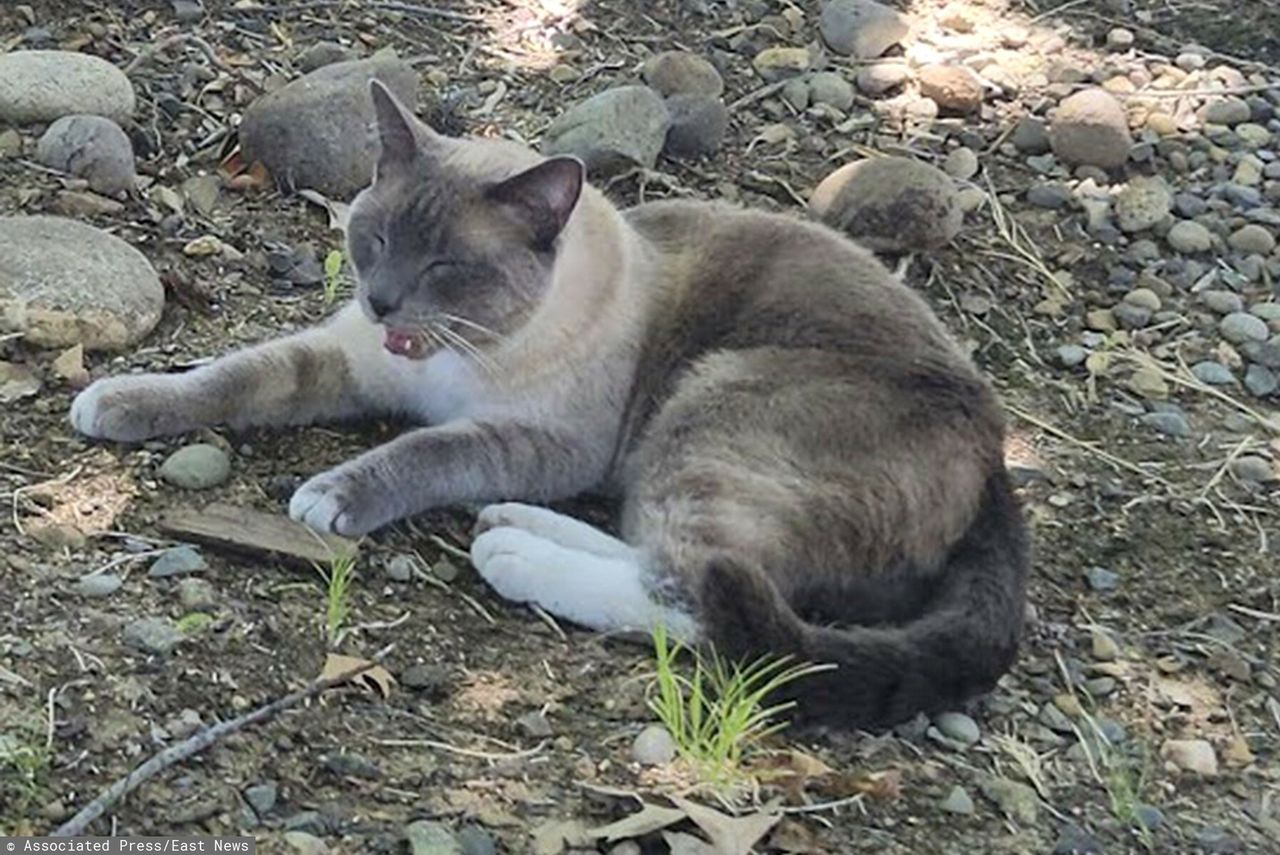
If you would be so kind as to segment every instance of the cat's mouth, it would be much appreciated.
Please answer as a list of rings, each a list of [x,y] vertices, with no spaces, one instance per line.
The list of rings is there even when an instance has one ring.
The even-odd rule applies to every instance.
[[[419,331],[392,327],[385,327],[384,348],[391,353],[411,359],[418,360],[424,359],[428,354],[428,343],[425,334]]]

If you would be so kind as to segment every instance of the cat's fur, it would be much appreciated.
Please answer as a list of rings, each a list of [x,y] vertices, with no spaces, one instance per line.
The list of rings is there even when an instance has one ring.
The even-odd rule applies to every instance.
[[[483,510],[472,554],[479,571],[500,593],[596,629],[648,628],[660,620],[685,639],[706,639],[731,656],[783,653],[840,666],[800,686],[800,714],[845,726],[883,726],[990,688],[1016,655],[1022,621],[1029,542],[1003,466],[1003,420],[994,394],[923,302],[863,250],[824,226],[718,204],[662,201],[619,212],[584,181],[577,160],[550,159],[508,142],[443,138],[416,120],[374,84],[382,151],[374,183],[352,205],[348,246],[360,281],[358,300],[320,328],[244,350],[187,373],[113,378],[92,384],[72,405],[72,422],[88,436],[130,441],[209,425],[288,425],[398,411],[426,424],[306,482],[289,503],[292,515],[321,530],[359,535],[431,507],[468,502],[545,502],[595,488],[615,489],[622,498],[621,540],[538,506],[498,503]]]

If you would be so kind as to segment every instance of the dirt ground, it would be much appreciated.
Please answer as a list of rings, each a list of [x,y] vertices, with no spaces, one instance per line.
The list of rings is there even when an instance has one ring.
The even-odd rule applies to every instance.
[[[1039,212],[1015,211],[1050,267],[1071,267],[1076,285],[1065,320],[1036,313],[1047,287],[1036,270],[1004,244],[991,210],[980,209],[951,248],[912,259],[907,273],[993,378],[1010,407],[1011,456],[1035,534],[1034,619],[1020,660],[995,693],[971,706],[983,739],[966,750],[940,744],[913,725],[887,735],[789,734],[783,742],[851,776],[900,775],[897,792],[826,809],[789,797],[784,821],[762,852],[1049,853],[1079,831],[1109,852],[1280,852],[1280,705],[1276,687],[1280,618],[1276,487],[1244,484],[1223,468],[1245,437],[1280,457],[1274,433],[1221,427],[1236,405],[1226,398],[1180,389],[1173,393],[1202,434],[1178,443],[1135,428],[1130,398],[1118,387],[1054,365],[1049,353],[1079,321],[1119,249],[1088,244]],[[665,792],[629,756],[634,735],[652,719],[643,696],[652,664],[642,648],[547,623],[501,601],[439,543],[466,548],[470,518],[463,509],[395,526],[364,543],[343,652],[366,656],[394,643],[385,665],[400,681],[387,698],[354,687],[332,692],[237,733],[145,784],[92,827],[97,834],[254,834],[265,851],[289,851],[283,831],[306,830],[337,852],[403,852],[406,823],[432,818],[465,835],[466,851],[562,852],[550,822],[603,825],[635,807],[616,792]],[[159,481],[158,464],[192,437],[126,446],[95,444],[72,434],[65,417],[74,390],[48,367],[55,356],[0,337],[0,357],[37,366],[45,386],[0,412],[0,730],[51,748],[34,787],[0,805],[0,830],[47,832],[148,756],[203,725],[229,719],[308,683],[325,660],[322,583],[310,568],[205,549],[213,620],[189,621],[174,580],[147,577],[161,516],[176,506],[221,501],[279,513],[299,480],[395,434],[397,424],[203,436],[231,450],[233,473],[226,485],[193,495]],[[449,130],[515,132],[531,140],[569,103],[630,78],[646,54],[675,47],[718,51],[760,11],[802,10],[813,39],[816,2],[594,2],[571,14],[570,3],[454,0],[429,6],[479,16],[461,21],[375,9],[376,4],[292,3],[273,13],[210,0],[200,23],[177,25],[168,2],[30,2],[51,44],[89,51],[122,65],[170,33],[193,30],[236,71],[195,109],[168,114],[160,106],[192,63],[221,78],[195,43],[179,43],[132,70],[140,111],[132,136],[144,179],[164,188],[215,168],[234,140],[233,123],[260,86],[314,41],[340,38],[365,53],[389,46],[436,76],[429,112]],[[293,194],[223,191],[212,213],[172,215],[150,192],[129,199],[120,211],[84,217],[143,249],[171,294],[161,325],[132,352],[87,359],[94,377],[134,369],[169,370],[318,320],[329,311],[321,289],[274,282],[263,259],[277,243],[323,256],[340,243],[321,208]],[[854,146],[903,147],[939,160],[955,122],[908,141],[887,128],[859,131],[784,151],[753,141],[774,118],[763,99],[735,105],[723,151],[699,162],[660,162],[665,177],[632,176],[608,188],[620,205],[680,193],[790,211]],[[1094,49],[1117,21],[1136,31],[1142,49],[1169,53],[1190,39],[1229,56],[1265,65],[1280,62],[1280,9],[1270,0],[1179,2],[1084,0],[1055,19],[1081,49]],[[0,215],[51,212],[63,180],[22,158],[0,159]],[[124,642],[124,627],[145,616],[179,620],[188,634],[169,656],[144,655]],[[44,515],[66,511],[107,519],[86,542],[40,542],[28,529]],[[1161,749],[1172,739],[1206,739],[1217,753],[1218,773],[1204,778],[1167,764]],[[1036,96],[1027,93],[967,126],[993,144]],[[108,564],[126,581],[104,600],[78,595],[75,580]],[[730,104],[760,89],[746,52],[723,71]],[[1034,788],[1034,817],[997,804],[987,790],[1008,780]],[[33,25],[15,3],[0,5],[0,45],[18,46]],[[449,581],[395,581],[385,564],[409,553]],[[244,254],[239,262],[183,254],[187,242],[210,233]],[[1025,186],[1027,170],[994,154],[983,163],[997,188]],[[1087,753],[1089,721],[1118,734],[1111,748]],[[255,813],[244,793],[274,781],[276,805]],[[1050,6],[1024,3],[1002,14],[1031,26]],[[969,813],[939,808],[956,785],[973,797]],[[1073,696],[1092,714],[1060,727]],[[1114,589],[1090,582],[1091,567],[1116,573]],[[608,509],[585,501],[573,510],[605,522]],[[579,72],[567,83],[549,72],[560,63]],[[667,851],[653,836],[642,851]]]

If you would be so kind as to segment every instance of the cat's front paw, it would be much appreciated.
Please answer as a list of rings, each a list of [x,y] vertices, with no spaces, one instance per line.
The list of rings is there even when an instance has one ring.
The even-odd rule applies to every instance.
[[[316,475],[299,487],[290,500],[289,513],[291,517],[320,532],[351,536],[363,535],[391,522],[397,517],[396,509],[387,499],[387,490],[371,482],[371,477],[357,469],[342,467]]]
[[[70,421],[75,430],[89,437],[124,442],[135,442],[161,435],[183,432],[177,423],[183,412],[173,388],[175,378],[170,375],[147,375],[112,377],[98,380],[79,393],[73,401],[70,411]]]

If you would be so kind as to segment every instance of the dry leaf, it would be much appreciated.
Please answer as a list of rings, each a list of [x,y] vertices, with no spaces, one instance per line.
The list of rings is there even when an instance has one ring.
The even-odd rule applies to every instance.
[[[684,819],[687,815],[682,810],[645,803],[639,811],[607,825],[590,830],[588,834],[593,838],[602,839],[610,843],[618,840],[639,837],[663,829]]]
[[[24,365],[0,361],[0,403],[10,403],[36,394],[40,389],[42,384],[39,378],[31,369]]]
[[[792,819],[784,819],[778,826],[770,838],[769,847],[791,855],[824,855],[831,850],[820,841],[812,829],[805,824]]]
[[[395,680],[389,672],[380,665],[372,664],[367,660],[340,654],[330,653],[327,657],[320,675],[321,679],[332,680],[363,666],[370,665],[367,669],[341,682],[349,682],[371,691],[375,689],[385,698],[389,697]]]
[[[558,855],[566,849],[589,845],[590,839],[583,823],[576,820],[548,820],[533,830],[533,852],[537,855]]]
[[[782,818],[781,813],[769,813],[762,811],[734,817],[671,794],[669,799],[687,815],[710,839],[718,855],[750,855],[752,849]]]
[[[873,799],[888,801],[895,800],[901,795],[901,771],[894,769],[880,772],[860,775],[842,776],[833,781],[827,790],[832,796],[849,797],[863,793]]]
[[[52,368],[56,375],[65,380],[73,387],[80,388],[88,384],[89,375],[83,363],[84,350],[82,344],[77,344],[62,352],[52,363]]]

